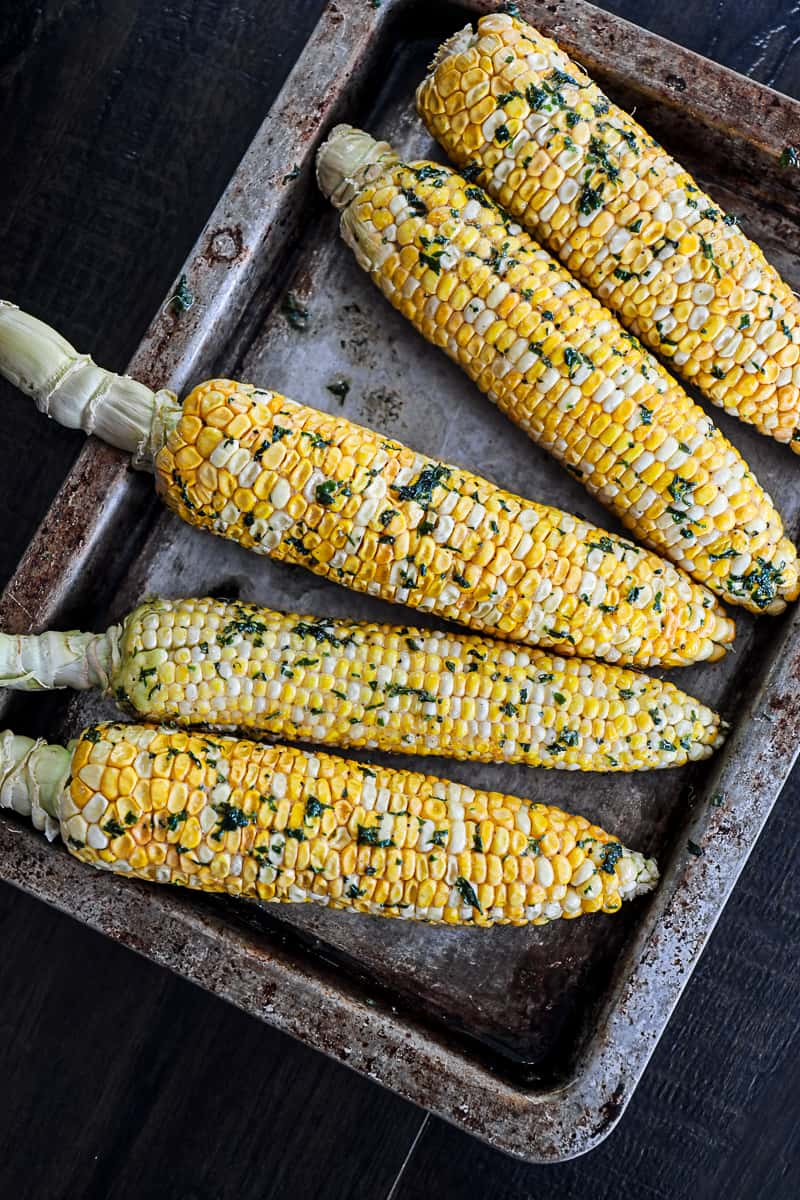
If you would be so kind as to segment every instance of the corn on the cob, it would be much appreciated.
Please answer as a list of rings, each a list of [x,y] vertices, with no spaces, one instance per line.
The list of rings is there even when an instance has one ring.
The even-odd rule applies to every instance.
[[[213,380],[198,386],[180,404],[171,393],[122,392],[120,378],[101,371],[40,323],[12,308],[0,306],[0,369],[58,419],[88,429],[101,419],[107,440],[137,453],[142,464],[152,463],[158,488],[168,506],[190,523],[236,541],[254,551],[301,565],[347,587],[419,608],[497,636],[618,663],[678,665],[721,656],[735,629],[709,591],[660,558],[563,512],[517,497],[464,469],[440,463],[345,419],[299,405],[277,394],[227,380]],[[106,398],[114,403],[110,418],[104,410]]]
[[[502,13],[481,18],[475,35],[468,28],[443,45],[416,98],[421,117],[448,154],[618,314],[623,323],[724,410],[800,452],[800,302],[760,250],[684,170],[629,115],[608,100],[577,63],[530,25]]]
[[[626,848],[588,820],[545,805],[410,772],[368,766],[322,754],[154,727],[112,724],[87,728],[71,751],[7,733],[0,735],[0,805],[34,817],[34,823],[54,837],[57,830],[75,857],[100,868],[148,880],[266,901],[312,902],[359,912],[455,924],[540,924],[593,911],[616,912],[624,901],[653,887],[658,876],[654,861]]]
[[[342,235],[379,288],[427,339],[444,349],[510,418],[559,459],[640,538],[726,598],[753,611],[779,612],[800,590],[796,549],[784,534],[780,516],[734,447],[639,343],[623,331],[611,314],[488,198],[449,168],[427,162],[403,164],[387,145],[347,126],[336,128],[318,155],[320,185],[342,211]]]
[[[723,740],[719,716],[671,684],[613,666],[559,658],[537,650],[459,634],[284,614],[242,603],[190,599],[146,601],[104,634],[71,633],[13,636],[0,633],[0,685],[25,690],[60,687],[99,688],[145,720],[178,722],[323,744],[580,770],[621,771],[676,766],[708,756]]]

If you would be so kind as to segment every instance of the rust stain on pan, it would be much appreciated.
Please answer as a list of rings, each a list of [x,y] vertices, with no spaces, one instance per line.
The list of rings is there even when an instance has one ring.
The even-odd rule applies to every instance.
[[[248,253],[240,226],[236,224],[210,230],[206,238],[206,249],[200,254],[200,260],[209,263],[221,263],[230,264],[242,261]]]

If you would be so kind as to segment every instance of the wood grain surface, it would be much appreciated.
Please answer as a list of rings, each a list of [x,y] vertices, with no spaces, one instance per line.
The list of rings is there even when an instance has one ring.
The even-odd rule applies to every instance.
[[[520,1165],[12,889],[0,888],[0,1096],[0,1196],[24,1200],[274,1199],[403,1200],[432,1195],[503,1200],[601,1200],[624,1193],[675,1200],[788,1200],[800,1192],[796,1071],[800,1048],[800,887],[798,826],[800,772],[795,771],[620,1126],[595,1153],[554,1168]],[[109,366],[122,368],[303,44],[323,4],[317,0],[7,0],[0,4],[0,293],[47,319]],[[731,0],[690,0],[672,7],[652,0],[618,0],[603,6],[788,93],[800,96],[800,8],[795,0],[763,0],[747,7]],[[4,384],[0,396],[7,434],[0,444],[4,518],[0,524],[0,583],[8,577],[78,450],[80,437],[47,425]]]

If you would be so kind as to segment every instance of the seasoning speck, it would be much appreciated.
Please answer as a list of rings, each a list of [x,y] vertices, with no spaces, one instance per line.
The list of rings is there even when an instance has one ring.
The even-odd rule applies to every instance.
[[[177,315],[187,312],[194,305],[194,295],[189,287],[186,274],[182,274],[179,279],[175,290],[167,302],[167,307],[171,308]]]
[[[288,292],[285,297],[282,305],[281,310],[290,325],[294,328],[300,331],[307,331],[310,317],[308,308],[299,301],[296,295],[292,292]]]
[[[343,404],[351,388],[350,382],[345,379],[338,379],[325,386],[327,390],[338,399],[341,404]]]

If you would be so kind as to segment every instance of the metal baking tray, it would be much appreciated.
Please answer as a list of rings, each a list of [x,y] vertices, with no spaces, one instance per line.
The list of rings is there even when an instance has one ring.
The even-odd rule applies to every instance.
[[[796,609],[780,619],[740,617],[736,650],[723,663],[675,673],[679,683],[728,715],[733,727],[726,749],[707,765],[651,774],[600,776],[429,760],[393,761],[578,809],[659,859],[664,878],[656,892],[616,915],[529,929],[455,930],[298,907],[270,908],[125,882],[88,869],[8,816],[0,820],[0,876],[509,1152],[537,1163],[580,1155],[608,1134],[623,1111],[794,762],[800,723],[800,636]],[[439,457],[460,462],[520,492],[614,524],[571,478],[489,405],[461,372],[421,338],[383,301],[337,236],[335,218],[313,183],[313,151],[334,121],[347,119],[389,139],[409,157],[433,151],[412,109],[413,90],[440,39],[492,5],[478,1],[336,0],[329,7],[183,268],[195,303],[183,315],[164,305],[130,364],[131,375],[181,391],[212,374],[249,379],[374,427]],[[134,473],[122,455],[89,440],[0,601],[1,627],[21,632],[51,626],[101,629],[148,593],[237,595],[300,611],[402,621],[409,615],[191,529],[159,507],[147,477]],[[800,105],[599,10],[574,1],[520,4],[521,11],[575,54],[683,160],[759,241],[787,278],[800,285],[800,265],[789,250],[800,242],[800,200],[777,159],[800,125]],[[72,733],[106,709],[91,697],[4,695],[4,721],[21,732]],[[790,532],[798,527],[797,461],[789,451],[714,413],[781,505]],[[305,331],[287,321],[282,302],[289,291],[310,311]],[[328,388],[342,378],[351,386],[343,401]]]

